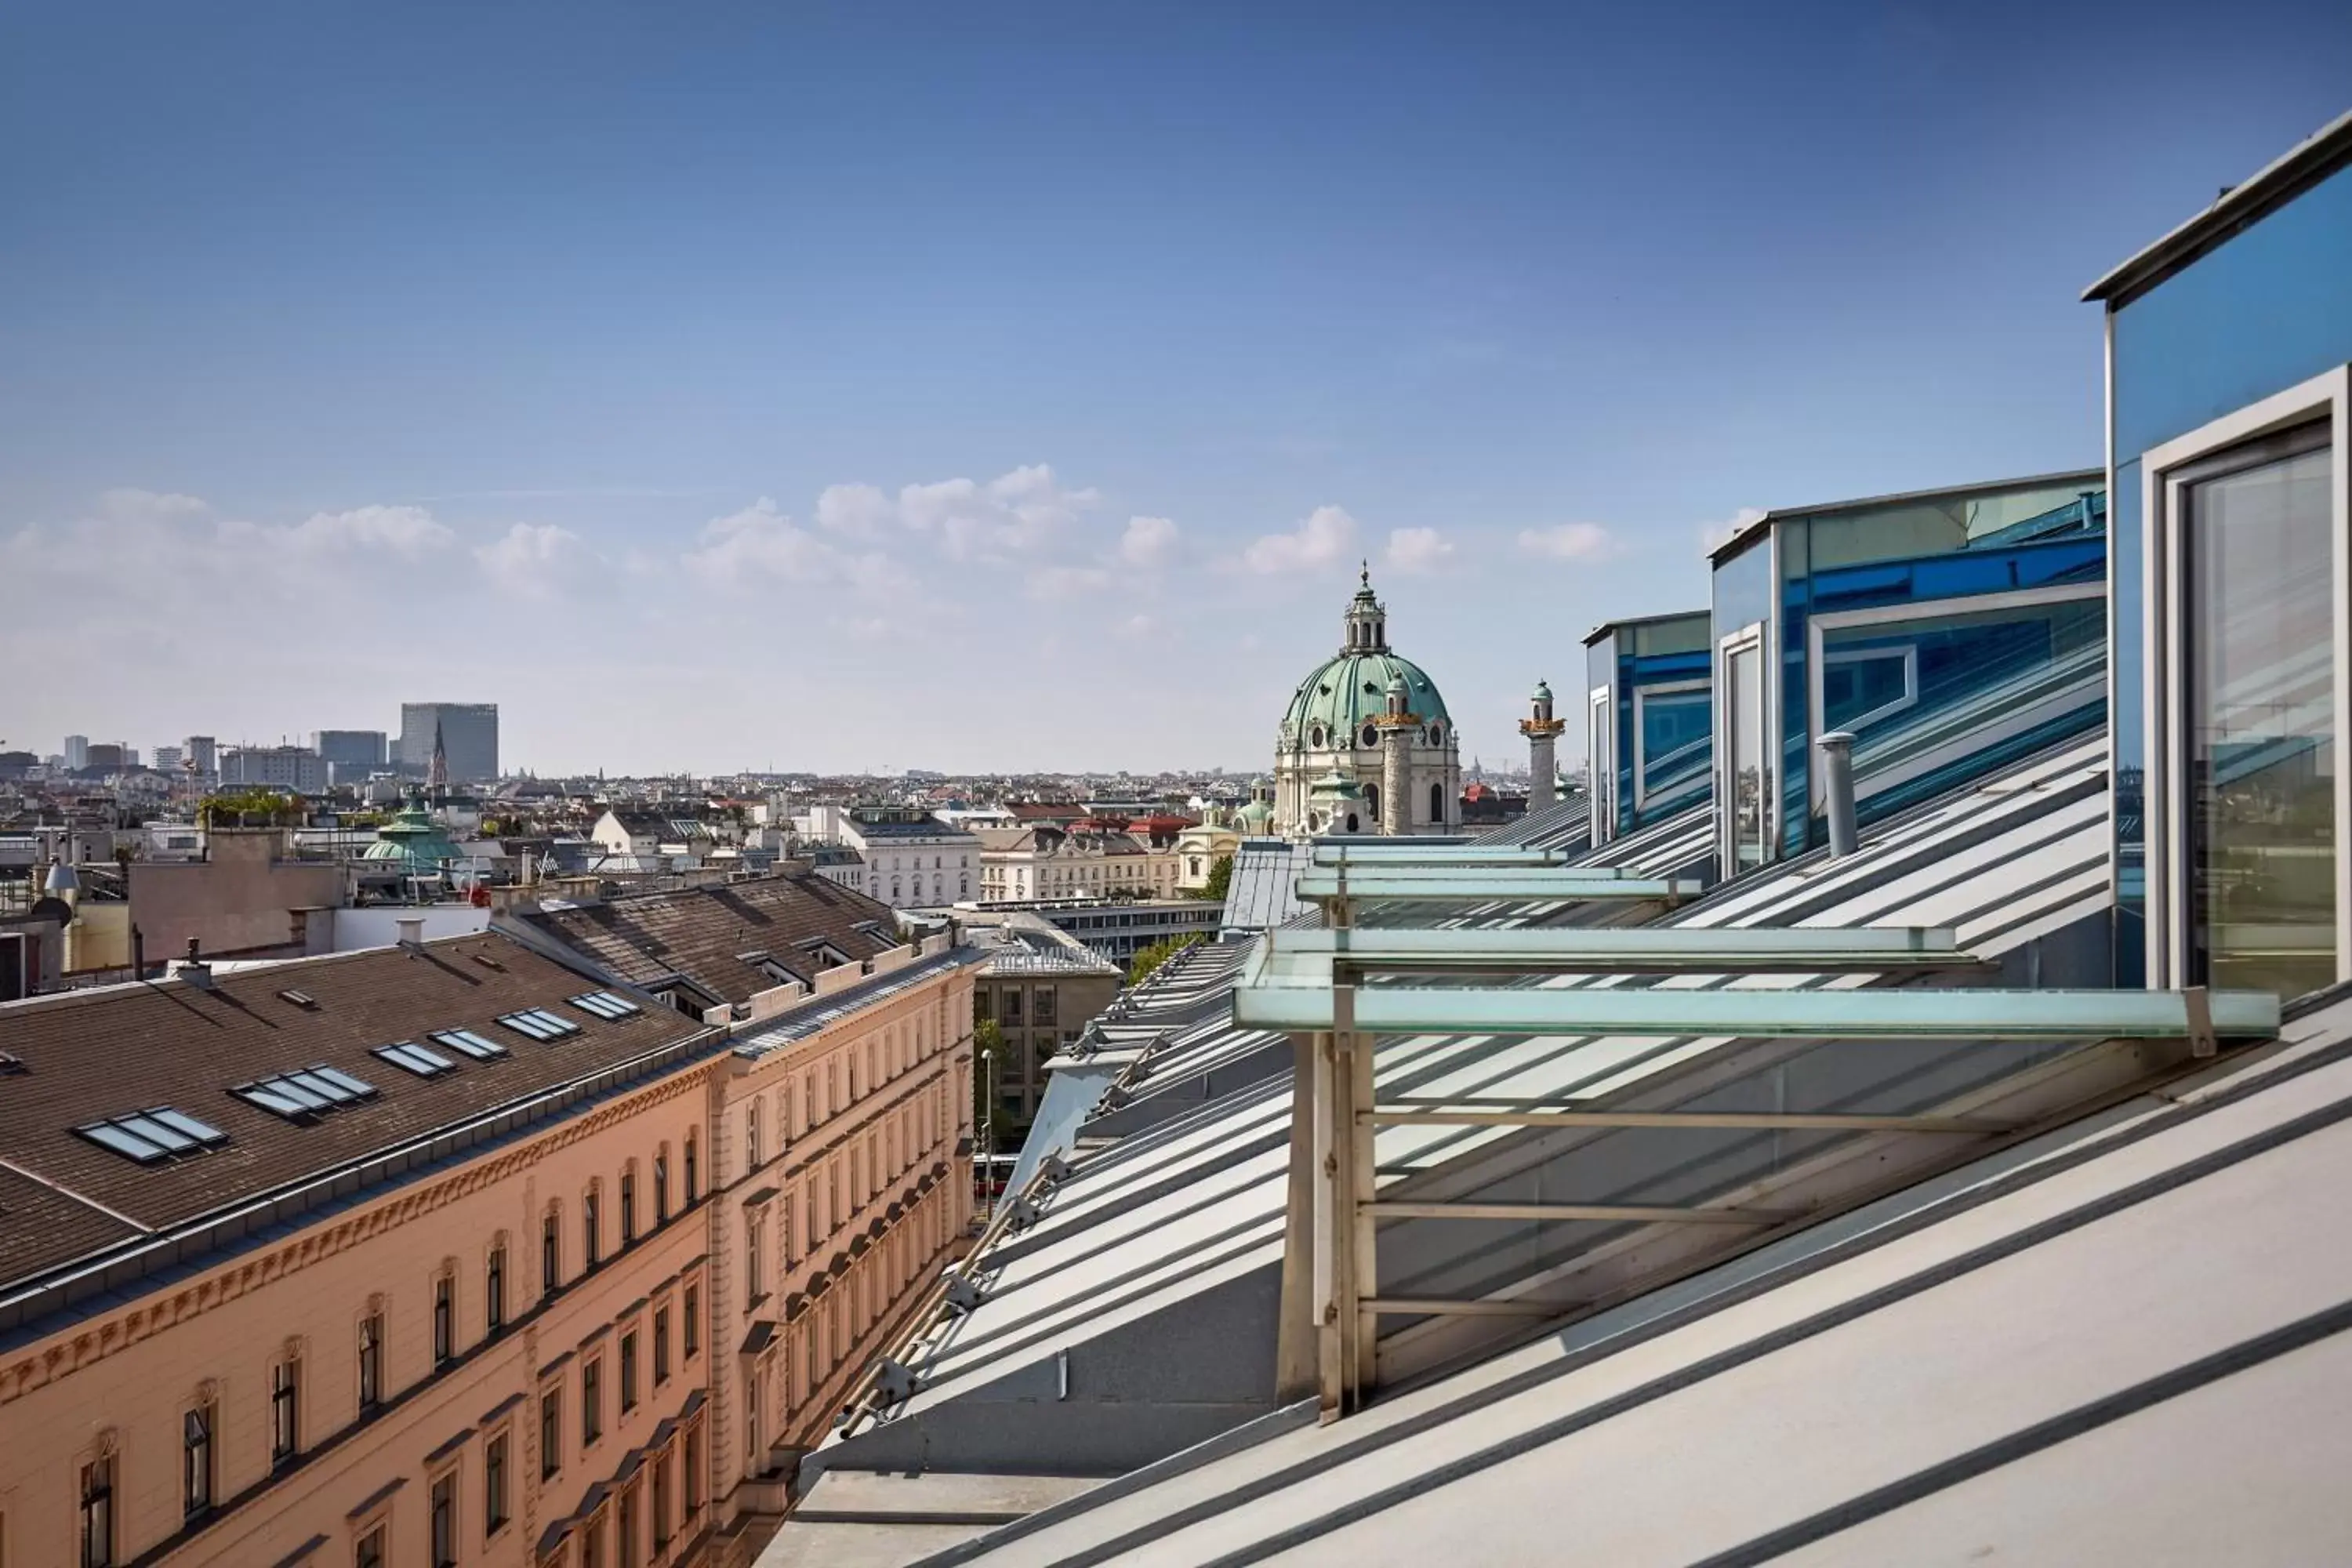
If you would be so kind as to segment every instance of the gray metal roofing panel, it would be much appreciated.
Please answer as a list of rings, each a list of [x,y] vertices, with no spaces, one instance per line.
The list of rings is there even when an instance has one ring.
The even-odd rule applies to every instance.
[[[998,1286],[978,1310],[948,1327],[902,1419],[953,1397],[974,1378],[992,1379],[1165,1307],[1276,1256],[1286,1194],[1287,1072],[1134,1138],[1080,1157],[1080,1174],[1055,1194],[1037,1226],[1005,1247]],[[1996,953],[2024,941],[2034,911],[2084,908],[2084,895],[2068,884],[1987,894],[1993,902],[1965,909],[1966,891],[2030,843],[2039,854],[2056,843],[2069,862],[2105,864],[2105,817],[2074,823],[2083,778],[2105,776],[2103,742],[2032,762],[1886,829],[1847,861],[1802,863],[1758,876],[1676,914],[1672,923],[1957,924],[2004,919],[1980,950]],[[1728,1045],[1729,1041],[1555,1037],[1496,1046],[1452,1037],[1418,1037],[1384,1045],[1379,1065],[1382,1093],[1504,1093],[1570,1099],[1620,1091]],[[1377,1158],[1384,1171],[1406,1174],[1471,1158],[1501,1140],[1498,1131],[1387,1126],[1378,1131]],[[1773,986],[1802,983],[1788,976],[1745,976],[1729,984]],[[1906,899],[1946,912],[1912,919]],[[1193,1049],[1216,1038],[1214,1032],[1194,1037]]]
[[[1023,1192],[1047,1154],[1067,1157],[1075,1149],[1079,1127],[1118,1070],[1114,1065],[1055,1061],[1049,1069],[1046,1087],[1007,1184],[1008,1192]]]
[[[1928,1560],[1989,1541],[2022,1561],[2334,1561],[2352,1547],[2333,1480],[2347,1453],[2336,1393],[2352,1371],[2352,1258],[2307,1242],[2333,1226],[2334,1195],[2352,1175],[2352,1005],[2340,1003],[2291,1025],[2284,1046],[2225,1064],[2188,1090],[2135,1101],[1378,1404],[1337,1425],[1297,1426],[1013,1525],[960,1559],[1011,1568],[1111,1554],[1139,1564],[1274,1560],[1419,1564],[1435,1552],[1470,1561],[1788,1561],[1826,1564]],[[2183,1473],[2148,1482],[2126,1458],[2163,1438],[2167,1454],[2214,1444],[2224,1430],[2256,1442],[2263,1471],[2231,1468],[2227,1488]],[[1556,1486],[1563,1473],[1578,1478],[1573,1535],[1563,1539]],[[2327,1456],[2315,1470],[2288,1453],[2298,1447]]]
[[[1295,893],[1296,877],[1307,864],[1312,846],[1278,839],[1244,839],[1236,851],[1229,883],[1223,926],[1226,931],[1238,932],[1271,929],[1296,916],[1303,909]]]

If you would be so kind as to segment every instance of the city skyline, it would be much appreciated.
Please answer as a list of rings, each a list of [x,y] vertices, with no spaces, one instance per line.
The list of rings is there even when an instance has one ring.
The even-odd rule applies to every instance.
[[[1059,7],[910,28],[852,16],[638,15],[224,17],[149,11],[135,48],[70,11],[12,17],[5,70],[14,287],[0,310],[13,370],[0,392],[0,653],[52,677],[19,684],[0,735],[81,731],[266,736],[391,718],[410,692],[498,688],[506,758],[537,772],[1264,766],[1290,687],[1331,649],[1357,560],[1369,557],[1403,649],[1445,688],[1467,756],[1507,757],[1533,681],[1577,685],[1583,632],[1604,618],[1704,604],[1703,543],[1755,509],[2082,467],[2102,452],[2099,321],[2077,297],[2124,234],[2159,232],[2336,110],[2352,40],[2318,5],[2276,0],[2221,37],[2189,7],[2144,6],[2120,38],[2089,8],[1981,9],[1966,22],[1860,5],[1794,12],[1117,16]],[[2201,89],[2150,121],[2139,85],[2194,68]]]

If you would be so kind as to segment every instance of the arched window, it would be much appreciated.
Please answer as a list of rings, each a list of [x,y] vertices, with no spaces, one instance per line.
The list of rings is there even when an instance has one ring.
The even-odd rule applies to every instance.
[[[1429,820],[1432,824],[1443,826],[1445,820],[1444,810],[1442,785],[1433,783],[1430,787]]]
[[[1351,835],[1360,832],[1359,818],[1355,813],[1349,813],[1346,819],[1346,831]]]

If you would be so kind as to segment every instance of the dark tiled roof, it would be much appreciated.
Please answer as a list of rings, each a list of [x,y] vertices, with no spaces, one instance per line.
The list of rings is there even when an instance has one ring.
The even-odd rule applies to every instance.
[[[538,911],[524,917],[530,924],[576,950],[621,980],[640,984],[680,974],[711,995],[737,1003],[780,982],[748,953],[762,953],[794,977],[811,983],[821,967],[802,945],[822,939],[853,960],[866,959],[899,945],[890,907],[811,872],[795,872],[714,887],[625,896],[599,904]]]
[[[30,1070],[0,1079],[0,1281],[17,1280],[131,1236],[133,1226],[165,1230],[692,1037],[702,1026],[646,999],[638,1014],[609,1021],[571,1005],[567,999],[599,987],[582,973],[496,932],[428,943],[423,950],[378,949],[219,973],[208,989],[174,980],[57,995],[0,1006],[0,1045]],[[224,1145],[146,1166],[75,1134],[77,1126],[154,1107],[171,1107],[228,1135]],[[320,1063],[373,1086],[374,1097],[299,1125],[232,1095],[231,1086]],[[543,1007],[579,1026],[578,1032],[549,1044],[531,1039],[493,1020],[526,1007]],[[424,1043],[457,1066],[425,1079],[371,1053],[401,1040]],[[430,1031],[464,1026],[508,1048],[505,1058],[480,1062],[425,1040]],[[290,989],[310,999],[308,1006],[279,994]]]

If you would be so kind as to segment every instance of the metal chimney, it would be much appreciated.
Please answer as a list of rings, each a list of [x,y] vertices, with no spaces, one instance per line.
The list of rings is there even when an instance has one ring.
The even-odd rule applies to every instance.
[[[1834,731],[1819,736],[1815,743],[1821,754],[1831,857],[1833,860],[1852,855],[1858,847],[1851,748],[1855,737],[1851,732]]]

